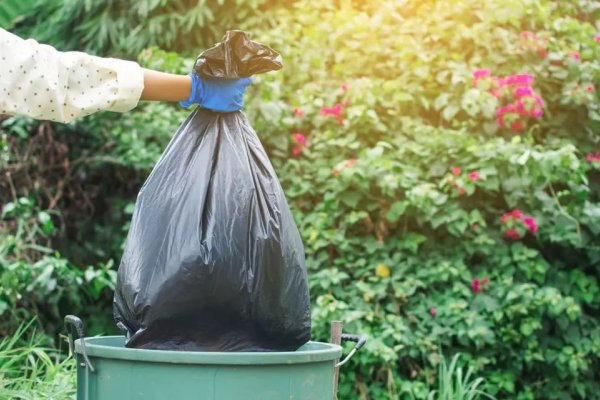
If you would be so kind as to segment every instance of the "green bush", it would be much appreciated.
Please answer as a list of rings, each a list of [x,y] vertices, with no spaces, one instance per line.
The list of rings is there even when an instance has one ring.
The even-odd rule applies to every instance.
[[[269,24],[268,14],[264,13],[265,9],[286,4],[286,0],[220,0],[216,1],[204,0],[193,2],[180,0],[28,0],[29,9],[17,26],[18,33],[33,37],[43,42],[52,44],[63,50],[85,51],[102,55],[107,54],[133,57],[143,49],[152,46],[172,49],[195,55],[200,48],[211,46],[222,37],[226,29],[238,29],[256,25],[264,26]]]
[[[600,168],[598,95],[600,46],[593,23],[599,18],[597,1],[504,0],[404,1],[378,0],[369,2],[297,2],[290,8],[277,7],[264,14],[271,24],[256,28],[255,38],[282,52],[285,68],[280,72],[258,76],[248,93],[246,111],[268,150],[304,238],[313,300],[314,337],[325,341],[330,320],[343,319],[347,330],[368,335],[368,345],[341,370],[340,398],[385,399],[426,398],[437,380],[440,348],[447,354],[460,353],[487,383],[491,396],[513,399],[600,399]],[[55,203],[66,222],[51,244],[76,265],[118,259],[135,193],[186,111],[166,105],[147,104],[126,115],[101,114],[55,130],[54,142],[69,145],[69,160],[86,160],[71,166],[66,186],[85,188]],[[6,135],[0,141],[0,159],[15,166],[14,153],[38,137],[36,129],[5,120]],[[174,55],[155,49],[141,53],[140,60],[148,66],[181,72],[189,68],[191,60],[178,61]],[[27,178],[20,179],[43,210],[49,198]],[[58,192],[57,170],[42,175],[52,195]],[[86,215],[76,212],[82,198],[94,206]],[[519,95],[510,81],[527,81]]]
[[[396,3],[383,1],[366,4],[363,8],[299,2],[295,10],[278,12],[279,27],[261,33],[260,38],[283,52],[287,67],[282,73],[261,77],[251,111],[256,128],[268,145],[302,231],[311,271],[315,332],[320,339],[327,338],[327,321],[342,318],[348,329],[370,335],[366,351],[342,375],[341,396],[380,399],[425,394],[424,388],[435,379],[436,354],[440,346],[447,352],[467,352],[469,362],[488,377],[491,393],[501,398],[598,398],[600,345],[599,236],[599,177],[597,119],[598,44],[595,37],[593,6],[540,1],[482,2],[469,1]],[[505,115],[505,128],[499,128],[495,112],[516,99],[494,97],[494,79],[473,83],[473,72],[486,68],[497,78],[531,73],[534,92],[543,97],[543,116],[521,118],[525,131],[510,129],[512,115]]]
[[[91,318],[95,311],[107,312],[106,302],[110,299],[116,278],[116,272],[112,268],[112,260],[96,267],[78,268],[46,245],[55,228],[51,214],[45,211],[40,211],[29,198],[20,198],[16,201],[6,203],[2,209],[0,231],[0,332],[4,337],[14,334],[23,321],[37,319],[41,331],[55,336],[62,328],[62,319],[65,314],[76,312]],[[111,318],[107,316],[96,319],[100,321],[107,321]],[[111,325],[104,323],[104,328]]]

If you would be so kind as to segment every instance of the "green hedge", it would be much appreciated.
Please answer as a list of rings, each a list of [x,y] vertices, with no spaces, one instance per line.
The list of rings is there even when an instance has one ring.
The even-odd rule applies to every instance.
[[[440,350],[448,355],[461,351],[488,383],[488,390],[500,399],[600,399],[600,143],[597,87],[600,80],[600,42],[593,24],[599,16],[597,2],[535,0],[449,1],[377,2],[296,2],[292,7],[269,10],[270,26],[257,25],[254,37],[283,53],[285,70],[257,77],[247,96],[246,110],[270,154],[294,212],[305,243],[313,300],[314,337],[326,340],[329,320],[343,319],[348,330],[367,334],[369,343],[341,373],[340,397],[369,399],[424,398],[435,382]],[[139,185],[186,111],[159,104],[148,104],[125,116],[98,115],[57,131],[58,140],[68,142],[74,159],[93,155],[89,163],[77,164],[73,180],[84,187],[111,187],[111,196],[94,195],[92,216],[66,220],[66,226],[78,226],[77,233],[67,230],[58,244],[68,258],[118,259],[129,209]],[[184,72],[190,63],[153,48],[139,56],[146,66]],[[67,202],[59,203],[63,214],[73,207]],[[87,250],[82,255],[71,248],[74,243]]]
[[[598,141],[597,86],[600,49],[593,26],[585,21],[597,17],[570,2],[520,1],[476,1],[395,3],[371,2],[362,10],[300,3],[297,11],[280,13],[281,25],[260,37],[283,52],[288,66],[283,74],[270,76],[261,81],[257,118],[267,116],[256,128],[271,145],[282,183],[295,210],[306,243],[315,303],[314,320],[320,338],[326,337],[327,320],[342,318],[348,328],[371,336],[366,351],[342,376],[342,394],[352,398],[352,392],[379,399],[415,394],[418,398],[433,378],[438,350],[469,352],[472,363],[488,377],[491,391],[499,397],[525,399],[600,398],[600,326],[599,321],[600,224]],[[533,88],[523,100],[523,116],[506,107],[518,102],[515,83]]]

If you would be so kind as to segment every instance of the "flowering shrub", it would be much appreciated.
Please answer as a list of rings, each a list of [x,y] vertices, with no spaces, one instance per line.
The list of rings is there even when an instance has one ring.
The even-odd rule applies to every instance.
[[[314,339],[328,340],[330,320],[343,319],[346,331],[368,335],[368,344],[341,370],[340,399],[425,399],[435,382],[441,351],[448,355],[460,352],[489,384],[488,391],[500,399],[595,399],[600,391],[600,135],[600,110],[596,88],[600,80],[600,34],[591,22],[600,17],[596,2],[568,0],[410,1],[375,0],[334,2],[295,1],[295,6],[267,12],[271,25],[255,30],[254,38],[282,51],[285,67],[281,72],[257,76],[248,93],[245,110],[269,153],[301,231],[305,244],[313,304]],[[131,169],[148,169],[186,112],[154,104],[118,118],[93,117],[79,125],[80,135],[64,135],[73,141],[92,136],[97,145],[80,156],[92,154],[101,167],[119,168],[107,182],[122,189],[131,187]],[[99,178],[81,165],[76,176]],[[108,221],[119,206],[111,205],[104,216]],[[103,229],[96,230],[93,243],[99,243]],[[136,197],[130,188],[128,202]]]
[[[265,75],[254,89],[265,99],[273,88],[288,94],[286,105],[276,100],[248,111],[268,147],[304,238],[313,299],[313,319],[316,338],[327,340],[329,320],[344,319],[347,330],[369,335],[368,345],[341,374],[340,397],[382,399],[424,398],[435,377],[439,351],[468,353],[469,361],[490,383],[489,391],[498,398],[527,399],[594,398],[600,391],[600,291],[597,280],[600,273],[600,147],[596,127],[600,120],[595,88],[600,77],[598,34],[590,23],[566,16],[581,15],[585,6],[570,2],[533,1],[544,11],[533,11],[531,2],[430,1],[401,3],[382,0],[339,9],[330,5],[299,2],[303,23],[290,10],[277,13],[280,25],[259,37],[277,48],[283,48],[288,68],[281,74]],[[299,142],[279,139],[299,131],[310,137],[310,149],[291,161],[286,156]]]

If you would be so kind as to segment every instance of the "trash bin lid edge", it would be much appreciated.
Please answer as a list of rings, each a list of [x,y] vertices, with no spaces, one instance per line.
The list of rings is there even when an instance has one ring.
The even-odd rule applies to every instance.
[[[297,351],[293,352],[200,352],[153,350],[129,348],[124,347],[124,338],[120,336],[95,337],[85,338],[86,348],[89,357],[94,357],[144,362],[171,363],[179,364],[230,365],[269,365],[278,364],[283,365],[332,361],[341,357],[342,350],[340,346],[328,343],[310,341]],[[75,341],[75,353],[82,354],[81,338]],[[314,349],[301,349],[306,347],[314,347]]]

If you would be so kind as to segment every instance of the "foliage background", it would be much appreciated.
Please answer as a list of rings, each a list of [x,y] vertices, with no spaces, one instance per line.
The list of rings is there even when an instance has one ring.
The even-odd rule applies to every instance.
[[[344,319],[347,330],[367,334],[369,343],[341,374],[340,398],[383,399],[425,398],[434,384],[441,351],[446,355],[462,352],[498,399],[600,399],[600,163],[587,155],[600,153],[598,96],[600,44],[596,40],[600,1],[503,0],[479,1],[389,0],[317,2],[313,1],[209,1],[31,1],[26,9],[19,0],[0,0],[0,23],[23,36],[32,36],[65,50],[76,49],[103,55],[137,58],[145,67],[186,74],[196,54],[220,37],[225,29],[243,28],[282,53],[286,67],[281,72],[258,76],[247,95],[245,109],[275,165],[305,242],[311,284],[315,339],[327,340],[329,320]],[[36,317],[46,345],[59,346],[62,315],[76,312],[88,321],[90,334],[115,332],[110,310],[113,284],[136,193],[174,131],[189,111],[168,104],[146,103],[127,114],[101,113],[64,126],[14,117],[3,120],[0,141],[0,201],[3,207],[0,229],[0,333],[12,336],[22,322]],[[473,71],[487,67],[495,77],[528,72],[536,77],[532,87],[544,100],[544,116],[528,122],[523,133],[498,128],[494,116],[499,103],[483,86],[471,84]],[[540,230],[515,241],[505,239],[501,215],[516,208],[535,218]],[[540,40],[532,43],[523,32],[532,32]],[[480,179],[468,179],[476,171]]]

